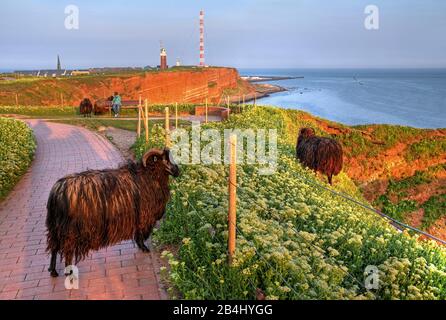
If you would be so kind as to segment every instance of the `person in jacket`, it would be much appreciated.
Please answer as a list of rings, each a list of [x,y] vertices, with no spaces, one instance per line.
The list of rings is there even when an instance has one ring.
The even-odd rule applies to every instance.
[[[115,92],[113,98],[112,104],[112,108],[115,117],[119,117],[119,113],[121,108],[122,102],[121,97],[118,92]]]

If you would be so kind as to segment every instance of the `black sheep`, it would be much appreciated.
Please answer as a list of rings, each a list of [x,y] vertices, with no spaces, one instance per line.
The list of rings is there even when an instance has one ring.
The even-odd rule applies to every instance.
[[[71,265],[74,257],[76,263],[85,258],[91,250],[97,250],[127,240],[133,239],[142,251],[150,251],[143,242],[148,239],[155,224],[164,214],[167,203],[170,197],[169,182],[169,174],[175,177],[179,176],[179,168],[174,162],[168,149],[161,150],[153,149],[144,155],[141,161],[137,163],[131,161],[117,169],[93,170],[67,176],[57,181],[51,190],[47,204],[46,226],[48,230],[47,235],[47,252],[51,254],[51,262],[48,270],[54,278],[59,275],[56,270],[56,259],[58,253],[64,258],[66,266]]]
[[[332,176],[339,174],[342,169],[343,163],[343,154],[342,147],[336,140],[329,138],[315,136],[314,130],[310,128],[302,128],[299,133],[296,148],[296,157],[303,165],[327,175],[329,184],[332,185]]]
[[[85,117],[91,117],[91,116],[93,109],[93,105],[90,100],[91,99],[85,98],[81,101],[79,108],[80,114],[84,116]]]
[[[111,108],[113,99],[115,97],[111,96],[106,99],[100,99],[94,102],[94,114],[97,115],[103,114],[105,113]]]

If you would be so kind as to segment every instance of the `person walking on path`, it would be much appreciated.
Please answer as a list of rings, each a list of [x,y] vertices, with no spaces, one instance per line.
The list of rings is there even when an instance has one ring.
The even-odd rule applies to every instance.
[[[118,92],[115,92],[114,95],[112,103],[112,107],[114,114],[115,117],[118,117],[121,108],[122,102],[121,98]]]

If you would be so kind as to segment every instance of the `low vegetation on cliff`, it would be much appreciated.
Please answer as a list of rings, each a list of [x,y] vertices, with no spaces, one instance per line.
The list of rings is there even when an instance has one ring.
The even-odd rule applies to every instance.
[[[446,214],[444,195],[446,191],[446,129],[420,129],[402,126],[390,125],[375,125],[347,126],[318,118],[302,112],[300,116],[304,118],[324,134],[330,134],[343,144],[346,157],[345,171],[355,182],[359,186],[366,199],[387,214],[397,219],[426,230],[441,238],[446,238],[446,228],[444,221]]]
[[[163,255],[169,260],[169,278],[182,297],[189,299],[256,299],[256,293],[263,292],[268,299],[446,299],[446,250],[432,242],[419,241],[409,234],[399,232],[377,215],[315,186],[315,183],[324,184],[314,173],[302,167],[294,158],[294,146],[298,128],[310,125],[321,133],[326,132],[303,113],[263,107],[258,107],[233,116],[229,121],[206,126],[222,131],[227,128],[274,128],[278,130],[278,171],[273,175],[258,175],[257,165],[240,165],[238,169],[237,250],[233,266],[229,267],[226,262],[228,190],[227,185],[228,168],[222,165],[202,166],[182,166],[182,177],[173,184],[173,196],[166,213],[166,219],[155,233],[154,240],[159,244],[175,248],[174,252],[165,251]],[[343,173],[334,180],[336,189],[349,194],[360,201],[365,201],[351,180]],[[142,140],[137,141],[134,148],[138,156],[153,145],[162,145],[164,134],[161,127],[154,127],[151,136],[157,139],[147,147]],[[366,290],[365,285],[369,270],[376,267],[379,271],[379,287],[375,290]]]
[[[4,198],[25,172],[31,163],[36,146],[33,134],[30,128],[23,122],[18,120],[3,118],[0,117],[0,200]]]

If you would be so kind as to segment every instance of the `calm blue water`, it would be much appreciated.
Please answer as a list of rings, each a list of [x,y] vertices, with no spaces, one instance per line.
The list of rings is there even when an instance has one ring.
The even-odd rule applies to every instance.
[[[424,128],[446,128],[446,70],[442,69],[434,70],[332,70],[262,69],[241,69],[240,74],[245,75],[295,76],[302,76],[306,78],[270,82],[285,87],[290,91],[273,95],[259,100],[258,104],[281,106],[281,107],[304,110],[321,117],[351,125],[376,123],[396,124]]]

